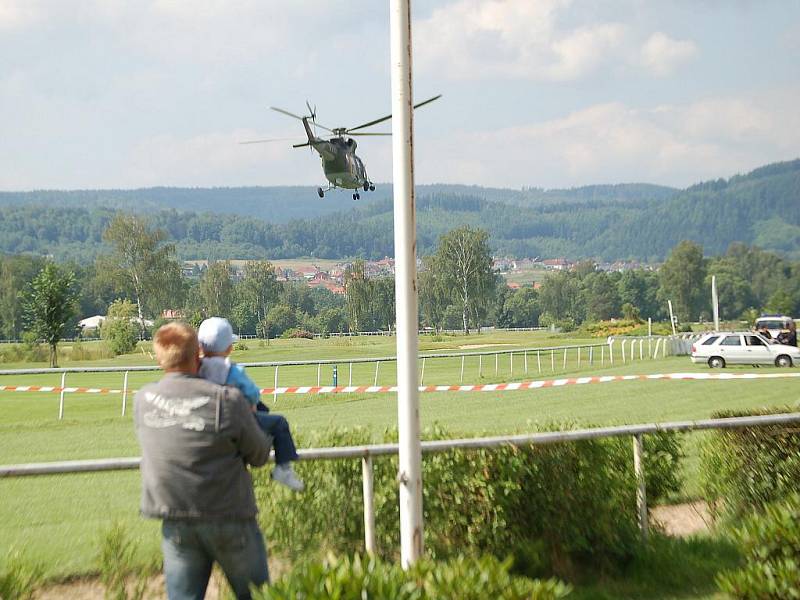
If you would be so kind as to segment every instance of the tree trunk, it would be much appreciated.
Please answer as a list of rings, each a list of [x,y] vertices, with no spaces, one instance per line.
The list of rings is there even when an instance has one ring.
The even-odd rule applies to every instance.
[[[50,354],[50,368],[57,368],[57,344],[53,344],[49,344]]]

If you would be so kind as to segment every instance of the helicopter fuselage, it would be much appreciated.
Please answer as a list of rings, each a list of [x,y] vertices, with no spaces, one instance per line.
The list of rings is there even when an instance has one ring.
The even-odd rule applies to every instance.
[[[360,189],[370,185],[363,161],[355,153],[357,146],[355,139],[339,136],[326,140],[316,137],[310,127],[307,118],[303,118],[303,122],[308,138],[308,143],[320,156],[325,176],[332,186],[349,189]]]

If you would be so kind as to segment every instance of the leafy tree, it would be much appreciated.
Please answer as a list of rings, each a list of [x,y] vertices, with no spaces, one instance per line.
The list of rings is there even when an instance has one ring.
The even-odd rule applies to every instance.
[[[136,306],[128,300],[117,299],[108,308],[107,315],[100,329],[101,338],[106,342],[110,350],[116,355],[125,354],[135,350],[138,339],[138,329],[132,321],[137,315]]]
[[[381,330],[385,326],[389,332],[396,320],[395,313],[395,278],[385,277],[377,279],[372,282],[372,314],[377,325]]]
[[[147,221],[134,215],[118,214],[110,223],[103,233],[103,239],[112,246],[112,254],[101,256],[98,260],[98,269],[116,284],[116,292],[130,293],[135,302],[141,330],[145,329],[144,314],[159,314],[164,307],[175,308],[181,304],[178,300],[182,294],[180,266],[175,257],[175,246],[166,242],[167,236],[166,231],[159,229],[151,229]]]
[[[265,335],[268,310],[278,301],[280,293],[280,285],[277,280],[275,269],[269,261],[248,261],[244,266],[242,279],[235,287],[235,304],[233,312],[234,319],[240,327],[244,326],[248,330],[254,329],[257,334]]]
[[[692,241],[683,240],[672,251],[660,270],[661,294],[663,301],[672,300],[674,310],[680,321],[691,321],[698,317],[702,309],[707,305],[706,296],[710,297],[710,293],[706,294],[705,284],[706,274],[706,268],[702,247]]]
[[[289,306],[285,304],[278,304],[269,310],[267,317],[267,321],[269,325],[269,332],[272,337],[280,336],[283,332],[296,326],[297,320],[295,311]]]
[[[418,275],[418,297],[421,322],[429,327],[441,328],[443,322],[445,309],[449,306],[450,290],[445,285],[442,269],[438,267],[436,255],[422,257],[422,268]]]
[[[581,300],[581,287],[580,282],[574,274],[567,272],[560,272],[545,277],[539,292],[540,303],[543,313],[547,313],[552,322],[560,321],[568,319],[577,322],[582,321],[586,310]]]
[[[504,308],[507,315],[506,327],[536,327],[539,323],[540,310],[538,294],[533,288],[527,287],[523,287],[507,295],[504,304]]]
[[[344,283],[346,298],[346,307],[350,321],[351,331],[363,331],[369,324],[372,301],[373,286],[371,281],[366,278],[365,269],[365,264],[363,260],[356,260],[344,271]]]
[[[75,305],[77,297],[74,274],[70,271],[63,271],[53,263],[47,263],[33,280],[23,297],[23,306],[28,330],[48,344],[50,367],[57,367],[57,346],[64,333],[65,326],[75,313]]]
[[[233,301],[233,287],[231,266],[228,261],[211,262],[200,280],[199,293],[206,317],[216,316],[226,318],[231,316]]]
[[[606,273],[602,272],[594,272],[587,276],[584,282],[584,295],[586,298],[586,307],[587,319],[595,321],[607,320],[620,314],[620,302],[617,287]]]
[[[461,309],[463,331],[469,333],[471,315],[475,315],[476,326],[481,326],[476,318],[487,311],[495,295],[496,277],[492,267],[492,256],[488,241],[488,233],[481,229],[472,229],[468,225],[453,230],[441,236],[436,253],[436,259],[433,264],[439,269],[439,275],[445,288],[450,288]]]

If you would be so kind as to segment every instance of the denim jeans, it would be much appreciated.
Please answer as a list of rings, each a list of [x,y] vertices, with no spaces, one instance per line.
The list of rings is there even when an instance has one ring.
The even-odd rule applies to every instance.
[[[273,438],[273,445],[275,452],[275,461],[278,465],[297,460],[298,457],[293,439],[290,430],[288,422],[285,417],[267,412],[258,410],[254,413],[257,421],[261,429]]]
[[[208,583],[213,563],[218,562],[238,600],[251,600],[250,584],[259,586],[269,582],[266,547],[255,519],[239,521],[212,521],[164,520],[162,524],[162,548],[164,559],[164,573],[169,600],[203,600]]]

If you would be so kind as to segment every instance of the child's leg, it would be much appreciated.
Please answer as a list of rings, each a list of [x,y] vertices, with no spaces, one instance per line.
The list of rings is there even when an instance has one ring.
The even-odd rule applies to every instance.
[[[257,411],[255,417],[261,428],[273,438],[273,444],[275,451],[276,464],[280,465],[297,460],[298,457],[288,422],[285,417],[276,414]]]

